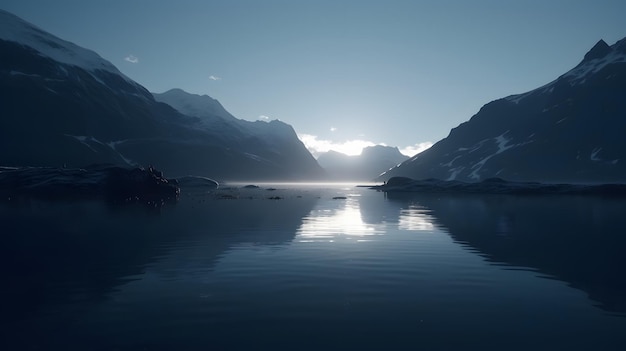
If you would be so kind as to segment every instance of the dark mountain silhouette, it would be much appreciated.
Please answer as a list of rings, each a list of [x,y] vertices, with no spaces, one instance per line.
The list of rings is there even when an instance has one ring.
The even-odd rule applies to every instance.
[[[291,179],[321,179],[325,174],[313,157],[300,140],[292,126],[278,120],[273,120],[269,122],[261,121],[248,121],[235,118],[216,100],[206,95],[202,96],[188,93],[180,89],[173,89],[161,94],[152,94],[157,101],[166,103],[185,115],[197,118],[200,122],[198,128],[210,133],[212,138],[220,139],[222,144],[233,150],[239,150],[248,158],[259,164],[264,164],[280,172],[271,180]],[[259,178],[243,177],[237,178],[247,180]]]
[[[394,176],[403,176],[418,179],[435,178],[445,180],[478,181],[494,177],[517,181],[578,182],[626,182],[626,54],[626,38],[609,47],[602,39],[588,52],[577,66],[550,83],[523,94],[509,96],[486,104],[468,121],[451,130],[450,134],[432,147],[382,175],[379,179],[386,180]]]
[[[93,52],[53,36],[9,13],[0,10],[0,130],[0,166],[24,166],[81,167],[94,163],[108,163],[120,165],[155,165],[168,176],[179,176],[193,174],[228,180],[281,180],[318,179],[324,172],[299,140],[291,127],[283,123],[268,123],[263,127],[247,129],[248,124],[229,121],[219,124],[211,124],[196,116],[187,116],[166,104],[156,101],[150,92],[118,71],[113,65]]]

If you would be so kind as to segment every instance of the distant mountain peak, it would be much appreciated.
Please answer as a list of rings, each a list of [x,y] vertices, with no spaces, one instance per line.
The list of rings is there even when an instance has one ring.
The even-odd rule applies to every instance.
[[[581,64],[588,62],[595,59],[603,58],[611,52],[611,48],[604,40],[600,39],[585,55]]]
[[[410,158],[400,153],[397,147],[386,146],[382,145],[373,145],[375,146],[364,147],[360,155],[350,156],[333,150],[323,153],[317,158],[318,162],[327,172],[331,179],[336,180],[348,180],[353,181],[358,180],[367,181],[371,180],[383,172]]]
[[[212,101],[218,101],[206,94],[202,95],[198,94],[190,93],[180,88],[172,88],[161,94],[161,95],[165,95],[165,94],[189,98],[199,98]]]
[[[370,146],[363,148],[361,155],[369,157],[398,157],[402,158],[403,156],[397,147],[394,147],[382,145],[373,145],[375,146]]]
[[[212,119],[216,117],[225,120],[235,120],[236,118],[229,113],[219,102],[219,101],[207,95],[202,95],[190,93],[178,88],[174,88],[160,94],[152,93],[154,97],[157,101],[166,103],[172,106],[181,112],[187,115],[207,119]]]

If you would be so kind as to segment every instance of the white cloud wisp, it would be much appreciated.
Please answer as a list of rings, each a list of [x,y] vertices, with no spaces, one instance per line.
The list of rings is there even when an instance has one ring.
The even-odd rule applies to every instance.
[[[125,62],[126,61],[133,64],[139,63],[139,58],[131,54],[124,58]]]
[[[307,134],[298,134],[299,138],[312,155],[316,158],[322,153],[327,152],[331,150],[352,156],[361,154],[363,148],[371,146],[380,145],[387,146],[385,143],[375,143],[367,140],[357,139],[340,142],[324,139],[319,139],[318,136]],[[427,141],[404,147],[399,149],[400,152],[405,155],[411,157],[430,148],[434,143]]]
[[[407,156],[411,157],[430,148],[433,144],[432,142],[428,141],[427,142],[423,142],[408,146],[401,149],[400,150],[401,153]]]

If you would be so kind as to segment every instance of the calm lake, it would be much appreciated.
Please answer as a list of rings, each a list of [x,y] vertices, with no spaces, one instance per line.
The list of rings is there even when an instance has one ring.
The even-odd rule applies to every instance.
[[[273,184],[254,189],[228,188],[213,192],[183,191],[180,202],[155,209],[139,205],[116,206],[97,201],[65,202],[0,202],[0,248],[2,350],[326,350],[330,349],[415,350],[626,350],[626,203],[625,199],[572,196],[542,196],[389,194],[347,185],[305,185]]]

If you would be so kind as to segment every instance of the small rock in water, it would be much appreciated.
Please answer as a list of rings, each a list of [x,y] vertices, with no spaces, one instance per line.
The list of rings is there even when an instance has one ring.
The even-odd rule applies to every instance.
[[[181,177],[176,179],[179,186],[186,188],[196,188],[215,189],[219,188],[219,183],[212,179],[204,177],[198,176],[187,176]]]

